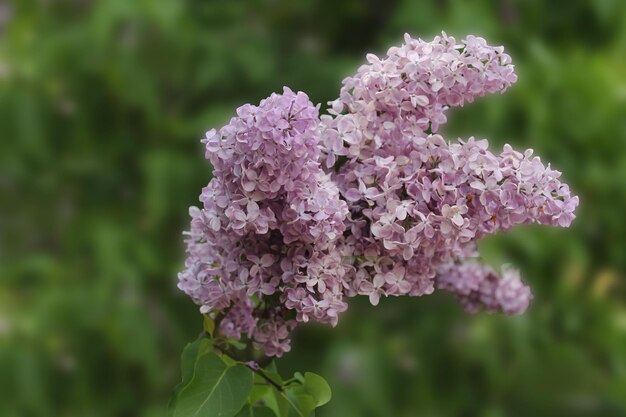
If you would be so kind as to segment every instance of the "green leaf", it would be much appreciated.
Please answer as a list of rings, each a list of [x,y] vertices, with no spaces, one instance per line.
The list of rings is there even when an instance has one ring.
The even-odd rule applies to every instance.
[[[252,389],[253,376],[251,371],[246,367],[242,365],[229,366],[214,353],[208,353],[199,357],[194,368],[194,374],[190,382],[180,393],[176,406],[174,417],[233,417],[244,405]]]
[[[267,395],[264,396],[263,400],[265,405],[272,409],[278,417],[287,417],[289,412],[290,405],[286,397],[280,392],[273,387],[269,385]],[[275,361],[272,361],[265,369],[266,375],[278,384],[283,385],[283,380],[278,371]]]
[[[254,380],[255,384],[249,397],[249,403],[254,404],[261,403],[272,410],[275,416],[280,417],[288,417],[289,403],[274,386],[270,385],[264,378],[257,374],[254,374]],[[279,375],[269,371],[271,369],[276,369],[269,367],[265,369],[265,374],[274,381],[280,385],[282,381]]]
[[[256,374],[254,377],[254,382],[253,387],[248,399],[248,402],[252,404],[261,403],[266,404],[266,399],[271,393],[272,388],[264,382],[260,382]]]
[[[293,382],[286,386],[282,394],[287,400],[290,406],[288,416],[308,417],[314,414],[316,408],[329,402],[331,398],[331,391],[327,382],[320,376],[316,374],[308,372],[303,374],[297,371],[292,379]]]
[[[206,331],[212,338],[214,333],[215,327],[215,321],[207,314],[205,314],[204,317],[203,326],[205,331]]]
[[[275,382],[283,386],[283,390],[277,390],[272,386],[268,385],[256,385],[250,398],[251,404],[261,403],[271,409],[279,417],[309,417],[313,415],[315,409],[329,402],[331,398],[331,390],[327,382],[320,376],[316,374],[308,372],[304,374],[296,372],[293,378],[284,382],[278,373],[274,361],[264,371],[266,376],[270,377]],[[255,375],[255,382],[258,384],[265,384],[267,383],[260,375]]]
[[[273,410],[267,407],[263,406],[246,406],[238,413],[236,417],[277,417]]]
[[[189,383],[193,376],[193,372],[197,357],[210,349],[211,345],[211,340],[204,337],[200,337],[196,340],[186,345],[181,356],[181,381],[174,389],[172,397],[168,406],[169,409],[174,409],[178,396],[184,387]]]
[[[202,341],[207,339],[200,338],[195,341],[186,345],[181,356],[181,375],[182,379],[181,383],[183,388],[190,380],[193,376],[194,367]]]
[[[305,392],[302,386],[298,385],[289,388],[282,393],[287,400],[290,406],[287,415],[289,417],[295,416],[300,417],[307,417],[311,416],[316,407],[316,401],[311,395]]]
[[[237,361],[226,354],[219,354],[219,357],[225,362],[227,366],[235,366],[237,363]]]
[[[227,338],[227,343],[239,350],[243,350],[246,349],[246,344],[242,342],[237,339],[233,338],[229,338],[228,340]]]
[[[196,359],[201,356],[202,356],[207,353],[212,352],[213,352],[213,339],[206,337],[202,337],[200,343],[198,350],[198,353]],[[194,366],[195,368],[195,364],[194,362]]]
[[[310,372],[306,372],[304,375],[304,383],[303,385],[305,390],[309,394],[315,399],[317,407],[321,406],[329,402],[332,396],[331,389],[329,385],[324,378],[314,373]]]
[[[275,361],[272,361],[265,369],[265,374],[275,382],[279,384],[280,385],[282,385],[284,381],[278,372]]]

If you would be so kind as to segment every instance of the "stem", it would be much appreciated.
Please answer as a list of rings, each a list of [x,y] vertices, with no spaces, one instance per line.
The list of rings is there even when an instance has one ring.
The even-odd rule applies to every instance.
[[[282,392],[283,391],[283,387],[279,384],[273,380],[261,369],[254,366],[250,364],[246,363],[245,365],[255,373],[260,376],[264,379],[277,390]]]
[[[264,356],[255,361],[259,364],[259,365],[261,368],[265,368],[267,366],[272,362],[273,358],[267,357],[268,356]]]

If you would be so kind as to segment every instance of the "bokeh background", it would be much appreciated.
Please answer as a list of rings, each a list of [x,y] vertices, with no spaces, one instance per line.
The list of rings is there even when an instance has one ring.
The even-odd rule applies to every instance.
[[[196,307],[176,290],[176,276],[183,259],[182,232],[188,221],[187,212],[212,173],[198,141],[207,129],[223,125],[239,104],[256,102],[287,85],[307,92],[314,102],[325,103],[337,95],[342,78],[356,70],[367,52],[383,52],[407,33],[428,38],[442,30],[459,37],[472,33],[506,46],[517,65],[520,82],[505,95],[488,97],[450,114],[447,136],[487,136],[495,149],[508,142],[520,148],[531,147],[560,171],[582,199],[577,221],[570,230],[526,228],[487,240],[482,246],[486,260],[496,265],[510,261],[519,267],[536,293],[531,309],[524,317],[468,316],[445,294],[421,298],[384,299],[376,309],[357,299],[336,329],[305,327],[297,334],[293,351],[280,362],[283,373],[311,369],[330,379],[334,400],[318,412],[321,417],[506,416],[626,416],[626,3],[622,0],[438,0],[302,0],[204,1],[154,0],[3,0],[0,4],[0,416],[165,416],[168,398],[179,377],[179,355],[186,342],[197,336],[202,324]]]

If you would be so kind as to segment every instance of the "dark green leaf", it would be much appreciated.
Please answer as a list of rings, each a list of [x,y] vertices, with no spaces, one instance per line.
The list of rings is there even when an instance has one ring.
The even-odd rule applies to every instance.
[[[207,353],[199,358],[196,363],[192,380],[179,394],[174,415],[176,417],[230,417],[235,416],[245,403],[252,389],[253,376],[251,371],[243,365],[229,366],[215,354]]]
[[[168,408],[173,409],[175,406],[177,398],[184,387],[189,383],[193,376],[194,367],[199,354],[207,351],[211,345],[210,339],[204,337],[200,337],[196,340],[186,345],[181,356],[181,382],[175,386]]]
[[[195,363],[197,358],[201,343],[207,339],[200,338],[195,341],[191,343],[187,344],[181,356],[181,375],[182,379],[181,384],[182,384],[181,389],[190,381],[193,376],[193,372]]]

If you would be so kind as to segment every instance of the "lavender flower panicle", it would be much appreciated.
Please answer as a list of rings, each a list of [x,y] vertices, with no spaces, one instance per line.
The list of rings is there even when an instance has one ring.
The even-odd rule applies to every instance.
[[[503,92],[517,80],[510,57],[499,47],[488,46],[484,39],[472,36],[459,43],[444,33],[429,43],[406,36],[402,47],[391,47],[384,59],[370,54],[354,76],[345,79],[338,99],[329,103],[328,114],[321,116],[306,94],[285,88],[282,94],[273,94],[257,106],[244,104],[226,126],[206,133],[206,156],[214,168],[214,176],[200,196],[202,208],[191,207],[185,270],[179,274],[179,288],[200,305],[202,313],[225,315],[219,329],[226,337],[246,337],[269,356],[280,356],[290,350],[290,335],[299,323],[314,321],[336,325],[349,297],[364,295],[376,306],[381,297],[430,294],[437,288],[455,293],[466,310],[519,314],[527,308],[532,296],[515,269],[505,268],[500,278],[490,267],[465,259],[476,256],[476,241],[482,237],[521,224],[535,223],[566,227],[573,221],[578,200],[560,180],[560,173],[545,165],[530,150],[520,153],[506,145],[500,154],[490,152],[486,139],[446,140],[435,132],[446,122],[446,108],[461,105],[487,93]]]

